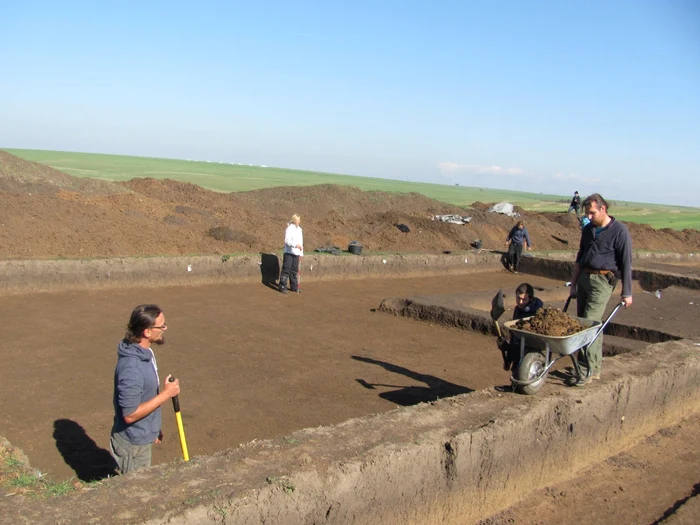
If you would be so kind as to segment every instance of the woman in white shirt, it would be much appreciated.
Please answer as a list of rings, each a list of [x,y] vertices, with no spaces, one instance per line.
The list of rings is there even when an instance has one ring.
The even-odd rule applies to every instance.
[[[279,291],[283,293],[287,293],[288,285],[292,292],[299,292],[298,274],[300,257],[303,257],[303,234],[300,225],[300,215],[294,214],[291,218],[285,233],[283,262],[279,284]]]

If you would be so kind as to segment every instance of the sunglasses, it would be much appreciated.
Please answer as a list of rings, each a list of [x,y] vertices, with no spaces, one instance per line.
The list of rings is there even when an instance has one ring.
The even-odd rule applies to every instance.
[[[151,329],[158,329],[163,330],[167,329],[167,324],[164,324],[160,326],[153,326],[149,328]]]

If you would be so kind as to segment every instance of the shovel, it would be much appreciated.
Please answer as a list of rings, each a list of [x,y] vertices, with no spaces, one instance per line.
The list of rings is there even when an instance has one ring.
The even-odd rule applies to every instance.
[[[500,342],[503,338],[498,319],[502,316],[505,311],[504,300],[504,296],[502,290],[499,290],[492,300],[490,315],[495,324]],[[501,351],[504,365],[504,369],[508,369],[509,364],[505,350],[499,347]]]

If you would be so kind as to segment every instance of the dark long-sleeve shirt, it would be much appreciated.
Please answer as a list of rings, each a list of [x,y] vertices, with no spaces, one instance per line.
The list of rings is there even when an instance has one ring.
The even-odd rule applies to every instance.
[[[527,228],[525,226],[522,230],[516,226],[511,229],[505,242],[512,241],[513,244],[522,245],[524,240],[527,241],[527,246],[531,248],[532,245]]]
[[[622,297],[632,297],[632,243],[630,233],[625,225],[611,217],[611,222],[596,234],[597,228],[591,223],[585,226],[582,232],[579,251],[575,259],[582,271],[586,269],[597,270],[611,270],[622,282]]]

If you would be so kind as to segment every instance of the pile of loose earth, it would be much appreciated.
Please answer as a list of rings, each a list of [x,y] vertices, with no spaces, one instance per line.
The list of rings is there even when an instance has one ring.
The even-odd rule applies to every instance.
[[[490,205],[476,202],[466,208],[437,201],[415,193],[399,194],[376,191],[366,192],[354,187],[329,185],[278,188],[226,194],[207,190],[190,183],[142,178],[119,183],[73,177],[44,165],[27,161],[0,150],[0,259],[76,258],[274,252],[281,250],[286,223],[294,212],[302,216],[306,252],[329,246],[337,246],[345,250],[354,239],[363,245],[363,255],[379,252],[430,253],[471,250],[477,238],[485,250],[502,250],[507,235],[517,219],[488,211]],[[573,213],[539,213],[520,210],[537,250],[577,250],[580,238],[580,226]],[[655,230],[647,225],[629,224],[635,249],[684,253],[700,251],[700,231]],[[468,215],[473,218],[469,224],[459,225],[433,220],[434,216],[446,214]],[[397,225],[408,225],[408,232],[400,230]]]
[[[519,329],[541,335],[559,337],[568,336],[579,332],[585,329],[580,322],[561,310],[556,308],[547,307],[539,310],[535,316],[520,321],[515,325]]]

